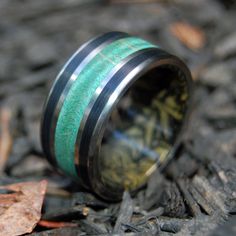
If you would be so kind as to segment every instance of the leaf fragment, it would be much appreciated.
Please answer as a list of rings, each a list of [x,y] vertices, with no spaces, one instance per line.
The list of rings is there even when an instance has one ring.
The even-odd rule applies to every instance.
[[[32,231],[40,219],[41,217],[41,210],[47,186],[47,180],[43,180],[39,182],[26,182],[13,184],[5,186],[0,186],[0,189],[3,189],[11,191],[15,193],[5,194],[0,194],[0,229],[1,235],[8,236],[14,236],[32,232]],[[7,202],[7,195],[10,198]]]
[[[206,42],[206,38],[205,34],[202,29],[201,29],[198,27],[185,22],[175,22],[170,25],[170,31],[178,40],[182,42],[185,46],[194,51],[196,51],[204,47],[204,46]]]

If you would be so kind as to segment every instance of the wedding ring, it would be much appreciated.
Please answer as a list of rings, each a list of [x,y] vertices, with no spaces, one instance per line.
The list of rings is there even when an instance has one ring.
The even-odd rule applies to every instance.
[[[58,75],[51,89],[45,104],[41,126],[41,140],[44,152],[49,161],[56,167],[76,180],[83,186],[107,200],[119,200],[124,190],[135,191],[145,185],[150,175],[158,168],[162,168],[174,154],[180,142],[182,133],[187,122],[192,86],[191,74],[185,64],[178,58],[161,49],[156,45],[137,37],[121,32],[110,32],[90,40],[78,49],[68,61]]]

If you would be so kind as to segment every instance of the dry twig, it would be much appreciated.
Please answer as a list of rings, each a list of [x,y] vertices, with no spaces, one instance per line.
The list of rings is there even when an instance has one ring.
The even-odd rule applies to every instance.
[[[71,227],[76,227],[77,225],[78,224],[67,222],[60,222],[54,221],[40,220],[38,223],[38,225],[46,228],[56,228]]]
[[[0,172],[1,174],[4,170],[10,154],[12,147],[12,137],[10,131],[11,112],[9,108],[8,108],[5,107],[0,110],[0,132],[1,130],[0,137]]]

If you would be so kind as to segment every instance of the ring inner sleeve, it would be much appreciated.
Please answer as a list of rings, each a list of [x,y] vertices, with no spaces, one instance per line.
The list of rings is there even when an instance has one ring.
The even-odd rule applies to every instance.
[[[149,71],[135,81],[118,103],[116,107],[112,112],[105,130],[99,156],[98,169],[99,177],[104,185],[112,189],[130,190],[134,190],[143,185],[155,169],[165,161],[170,151],[174,144],[183,122],[187,108],[188,92],[186,79],[183,73],[175,66],[160,66]]]

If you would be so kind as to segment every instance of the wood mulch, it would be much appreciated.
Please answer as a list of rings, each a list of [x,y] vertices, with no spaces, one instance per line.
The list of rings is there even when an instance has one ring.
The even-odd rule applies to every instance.
[[[208,0],[190,1],[186,0],[152,1],[118,1],[80,0],[76,1],[60,0],[23,0],[1,0],[0,5],[0,157],[0,186],[18,182],[48,180],[48,187],[43,207],[41,219],[31,235],[37,236],[56,235],[120,235],[124,234],[131,235],[236,235],[235,223],[236,203],[236,36],[236,4],[230,0]],[[129,193],[125,192],[121,203],[108,203],[81,189],[67,177],[60,175],[53,170],[44,158],[39,138],[39,126],[43,103],[50,87],[59,69],[67,59],[82,43],[98,34],[113,30],[119,30],[139,35],[159,45],[170,52],[182,58],[190,68],[195,82],[194,96],[189,125],[186,129],[181,145],[175,157],[162,173],[157,171],[148,182],[147,186],[131,197]]]

